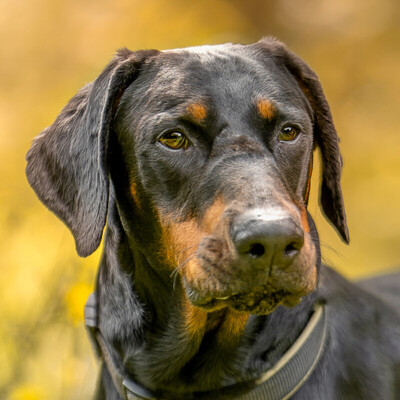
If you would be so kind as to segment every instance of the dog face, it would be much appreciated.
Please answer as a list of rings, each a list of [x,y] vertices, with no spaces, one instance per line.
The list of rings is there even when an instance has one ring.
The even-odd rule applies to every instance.
[[[110,178],[123,227],[129,239],[155,269],[181,282],[186,296],[192,305],[211,311],[225,307],[256,314],[268,314],[279,304],[293,306],[316,287],[319,258],[318,240],[314,225],[306,210],[312,166],[312,153],[316,145],[320,146],[324,165],[320,200],[325,213],[346,242],[348,236],[340,185],[341,162],[337,137],[322,89],[314,73],[299,59],[274,40],[265,40],[253,45],[224,45],[159,52],[137,52],[121,51],[94,84],[83,89],[62,112],[54,124],[37,139],[28,154],[27,176],[42,201],[66,222],[75,236],[78,252],[82,255],[90,254],[99,244],[106,217]]]
[[[131,236],[139,236],[140,227],[151,221],[151,232],[161,232],[160,237],[146,237],[147,242],[161,243],[158,263],[181,275],[189,298],[194,305],[211,309],[228,305],[236,309],[260,313],[270,312],[281,300],[292,305],[316,287],[316,252],[311,236],[305,208],[305,201],[313,146],[312,113],[306,98],[293,77],[282,71],[272,60],[235,46],[223,46],[209,49],[185,50],[161,54],[146,65],[137,79],[122,95],[114,126],[124,165],[114,166],[115,175],[122,170],[128,171],[129,182],[119,182],[116,187],[130,187],[132,204],[124,210],[139,209],[145,216],[138,227],[140,216],[133,219],[125,215],[126,226],[132,220]]]

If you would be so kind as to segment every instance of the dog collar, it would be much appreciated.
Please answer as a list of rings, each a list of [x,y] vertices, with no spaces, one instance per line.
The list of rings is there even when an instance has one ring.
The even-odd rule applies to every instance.
[[[188,394],[189,399],[220,399],[255,400],[259,399],[278,400],[289,399],[306,381],[316,366],[323,352],[326,335],[326,313],[323,305],[318,304],[305,328],[290,348],[274,366],[257,378],[247,382],[241,382],[215,390],[204,392],[196,392]],[[114,384],[123,400],[155,400],[159,398],[154,393],[138,384],[124,374],[114,362],[109,347],[101,333],[98,327],[97,308],[97,300],[95,294],[91,294],[85,306],[85,323],[88,333],[96,354],[104,363],[113,380]]]

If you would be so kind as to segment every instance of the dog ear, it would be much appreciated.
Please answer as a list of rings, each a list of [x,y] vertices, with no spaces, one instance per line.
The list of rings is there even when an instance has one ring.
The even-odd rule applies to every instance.
[[[267,38],[262,41],[262,44],[272,51],[273,55],[281,61],[286,69],[293,75],[311,105],[314,115],[314,136],[317,144],[320,148],[323,162],[323,172],[322,181],[320,189],[320,203],[323,211],[326,217],[334,226],[344,242],[349,243],[349,235],[342,192],[340,183],[342,166],[342,160],[339,148],[339,139],[332,118],[329,106],[318,78],[312,69],[302,60],[288,49],[281,43],[275,39]]]
[[[156,51],[131,52],[126,49],[122,49],[93,83],[88,84],[75,95],[61,112],[52,125],[44,130],[34,141],[26,157],[27,161],[26,174],[29,182],[41,201],[67,225],[74,237],[78,254],[84,257],[90,255],[100,244],[107,215],[109,187],[107,164],[107,146],[111,123],[118,103],[125,89],[135,78],[143,61],[150,56],[156,54]]]

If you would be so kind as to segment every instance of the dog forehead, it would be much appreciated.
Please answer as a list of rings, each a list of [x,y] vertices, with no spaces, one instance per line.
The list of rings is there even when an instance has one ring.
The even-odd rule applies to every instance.
[[[195,46],[190,47],[163,50],[160,54],[163,56],[180,56],[188,60],[197,60],[208,66],[213,65],[217,65],[217,63],[225,63],[235,59],[237,60],[241,58],[246,60],[247,65],[253,61],[255,62],[255,57],[256,53],[252,47],[252,45],[247,45],[228,43],[223,44]]]
[[[230,43],[223,43],[225,44],[210,45],[206,45],[194,46],[179,48],[162,50],[162,53],[172,53],[187,52],[206,55],[214,54],[219,52],[225,52],[230,49],[234,47],[243,47],[243,45]]]
[[[210,45],[168,50],[162,51],[148,63],[147,72],[144,68],[141,80],[143,85],[148,84],[148,95],[156,97],[171,95],[177,100],[186,96],[213,98],[217,101],[221,99],[234,98],[256,102],[257,97],[261,96],[273,99],[279,97],[279,94],[291,90],[286,78],[288,73],[279,68],[274,57],[262,55],[260,51],[250,45],[228,44],[219,45]]]
[[[208,75],[209,80],[232,80],[232,74],[239,75],[243,77],[250,75],[254,78],[258,75],[260,77],[265,76],[265,68],[257,54],[251,46],[227,43],[220,45],[208,45],[170,50],[166,50],[160,53],[161,67],[172,68],[181,73],[183,77],[187,76],[193,78],[200,73],[203,76]],[[262,60],[266,62],[269,60]]]
[[[242,117],[252,109],[257,111],[263,118],[270,119],[279,112],[287,113],[290,109],[304,110],[303,94],[296,81],[271,53],[261,51],[259,47],[252,45],[228,44],[204,46],[167,50],[160,52],[145,63],[142,67],[138,77],[125,92],[120,103],[129,113],[130,119],[149,123],[166,114],[171,117],[190,113],[196,121],[203,122],[211,115],[233,120]]]

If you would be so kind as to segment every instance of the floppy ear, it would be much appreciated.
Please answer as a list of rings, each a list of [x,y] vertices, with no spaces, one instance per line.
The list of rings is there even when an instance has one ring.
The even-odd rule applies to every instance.
[[[107,146],[111,123],[120,98],[127,87],[137,76],[140,66],[147,57],[156,54],[156,51],[131,52],[122,48],[96,80],[82,88],[70,101],[51,126],[45,129],[34,141],[26,157],[27,161],[26,174],[29,182],[41,201],[67,225],[74,237],[78,254],[84,257],[96,250],[100,243],[107,216],[109,183],[107,165]]]
[[[312,69],[303,61],[277,40],[269,38],[262,41],[284,65],[290,73],[294,76],[309,102],[313,110],[314,116],[314,135],[317,144],[320,148],[323,162],[323,173],[320,191],[320,203],[325,216],[334,226],[344,242],[349,243],[349,235],[342,192],[340,183],[342,164],[342,160],[339,148],[339,139],[332,118],[329,106],[318,78]]]

